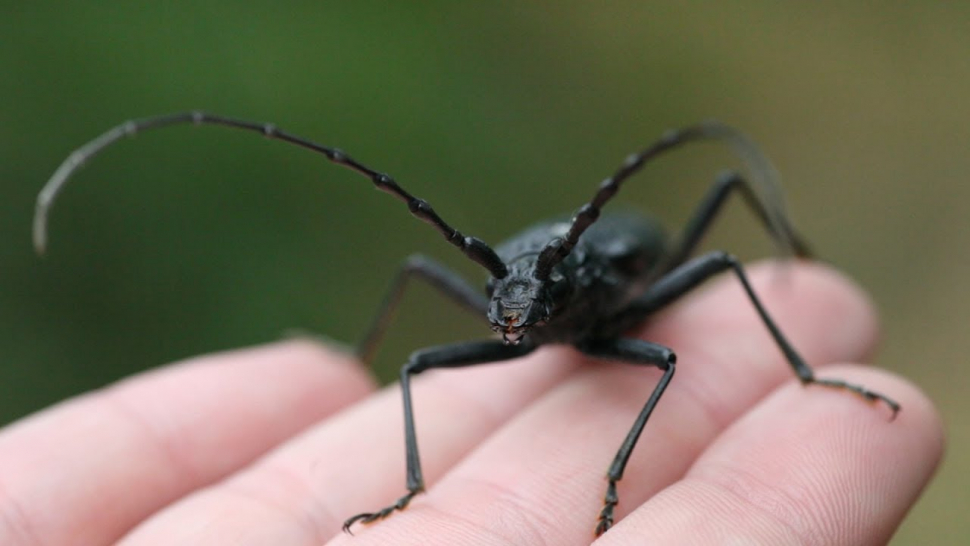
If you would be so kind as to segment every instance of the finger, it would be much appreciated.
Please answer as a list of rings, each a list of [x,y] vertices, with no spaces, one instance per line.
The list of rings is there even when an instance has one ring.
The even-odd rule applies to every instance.
[[[655,370],[594,362],[544,397],[478,449],[405,512],[358,534],[354,546],[376,543],[413,544],[456,544],[473,535],[477,544],[580,544],[590,541],[606,488],[605,471],[660,375]],[[646,332],[649,337],[673,348],[678,354],[678,371],[646,428],[620,483],[619,517],[683,475],[700,452],[733,420],[793,374],[734,279],[728,276],[671,311]],[[801,265],[792,268],[788,286],[778,286],[773,268],[759,268],[751,274],[756,287],[786,333],[811,362],[824,362],[867,354],[876,337],[873,314],[865,298],[839,275],[821,266]],[[833,328],[853,333],[834,334]],[[835,327],[832,316],[840,317]]]
[[[0,432],[0,544],[12,546],[31,544],[108,544],[161,506],[250,462],[275,444],[366,394],[372,383],[351,360],[303,341],[198,358],[137,376],[107,388],[72,399],[12,425]]]
[[[147,521],[122,541],[125,546],[140,544],[257,544],[318,545],[340,532],[342,522],[353,514],[386,506],[405,493],[405,464],[400,388],[395,385],[325,422],[273,452],[247,470],[179,502]],[[432,371],[416,377],[412,384],[418,435],[425,478],[431,483],[512,415],[571,372],[580,360],[568,350],[552,348],[532,357],[501,365],[455,370]]]
[[[861,546],[886,544],[932,475],[942,455],[943,437],[941,421],[929,400],[908,382],[883,372],[841,366],[827,371],[896,395],[904,408],[893,422],[850,397],[819,388],[786,385],[725,432],[695,464],[685,478],[649,500],[603,538],[603,545],[642,544],[813,544]]]

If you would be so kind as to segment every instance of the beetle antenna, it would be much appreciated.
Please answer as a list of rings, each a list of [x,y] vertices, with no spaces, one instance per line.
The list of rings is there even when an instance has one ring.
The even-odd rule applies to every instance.
[[[794,230],[788,220],[780,187],[778,171],[753,140],[733,127],[716,121],[709,121],[685,128],[667,132],[658,140],[643,151],[628,156],[625,162],[613,175],[602,182],[592,200],[581,207],[574,216],[569,231],[562,237],[555,239],[544,248],[537,260],[535,274],[536,278],[546,281],[554,268],[570,253],[582,234],[598,219],[602,208],[619,190],[621,185],[627,178],[636,173],[649,161],[662,154],[690,142],[705,140],[721,140],[731,146],[750,172],[753,193],[764,209],[767,222],[774,233],[784,255],[791,255],[794,251],[795,239]]]
[[[378,189],[390,194],[406,204],[412,215],[434,227],[448,242],[457,247],[469,258],[483,267],[495,278],[504,278],[507,274],[507,268],[491,247],[479,239],[466,236],[446,223],[434,210],[428,202],[412,195],[404,189],[390,176],[359,163],[341,150],[324,146],[280,130],[274,124],[250,122],[214,115],[199,111],[192,111],[125,122],[107,131],[70,154],[55,172],[39,194],[37,200],[33,228],[33,240],[36,251],[43,255],[47,246],[47,220],[53,203],[71,176],[87,161],[118,140],[147,130],[185,123],[215,125],[257,132],[269,138],[295,145],[323,155],[332,162],[352,170],[369,178]]]

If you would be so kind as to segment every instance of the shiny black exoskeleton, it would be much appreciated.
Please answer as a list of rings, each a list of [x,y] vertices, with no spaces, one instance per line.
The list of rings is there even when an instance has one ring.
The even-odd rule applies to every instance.
[[[878,393],[837,379],[818,379],[781,332],[755,294],[740,263],[726,252],[712,252],[690,258],[729,194],[740,193],[785,255],[808,256],[808,249],[787,218],[771,164],[746,136],[723,124],[707,122],[668,133],[645,150],[630,157],[571,218],[536,224],[493,249],[481,240],[466,236],[446,223],[427,202],[408,193],[392,177],[361,164],[339,149],[327,147],[279,130],[275,125],[249,122],[196,111],[127,122],[111,129],[71,154],[57,170],[38,196],[34,227],[34,246],[42,253],[47,245],[47,215],[62,186],[83,163],[119,139],[150,129],[185,123],[216,125],[251,131],[325,155],[329,160],[368,177],[375,186],[405,203],[412,214],[431,225],[449,242],[490,273],[485,295],[441,264],[419,255],[407,259],[360,348],[361,357],[369,362],[411,276],[422,278],[464,307],[485,318],[503,340],[474,341],[424,349],[413,353],[401,370],[407,465],[406,494],[388,507],[350,517],[342,527],[348,531],[355,522],[371,523],[402,509],[425,488],[418,451],[412,407],[410,378],[431,368],[455,368],[522,357],[545,343],[569,344],[588,356],[656,367],[664,372],[608,467],[606,492],[595,530],[597,536],[613,526],[618,483],[643,429],[674,373],[676,358],[672,349],[625,335],[631,328],[719,272],[732,271],[769,332],[802,384],[812,383],[849,390],[869,400],[887,403],[895,416],[899,404]],[[603,206],[617,193],[623,182],[656,156],[685,143],[714,139],[731,145],[748,167],[750,179],[731,172],[719,177],[675,242],[668,241],[659,226],[647,217],[630,214],[601,215]]]
[[[488,316],[494,330],[510,343],[519,343],[527,333],[532,343],[574,343],[584,340],[616,337],[640,321],[624,318],[623,311],[635,298],[643,293],[665,252],[668,241],[660,225],[651,218],[630,213],[605,215],[585,233],[571,253],[554,268],[546,282],[535,279],[535,272],[539,255],[552,238],[565,236],[571,225],[568,219],[548,221],[531,227],[496,247],[496,253],[507,265],[509,272],[507,278],[490,280],[486,294],[491,300]]]

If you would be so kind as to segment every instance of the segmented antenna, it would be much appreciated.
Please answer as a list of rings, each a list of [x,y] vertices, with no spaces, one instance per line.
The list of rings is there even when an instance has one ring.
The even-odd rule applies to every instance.
[[[694,126],[668,132],[652,145],[640,152],[629,156],[624,163],[613,175],[602,182],[593,199],[578,210],[566,235],[551,242],[543,250],[537,260],[535,277],[540,280],[547,280],[554,267],[569,255],[581,236],[598,218],[602,208],[619,190],[621,185],[627,178],[636,173],[649,161],[662,154],[690,142],[705,140],[720,140],[730,145],[749,171],[754,197],[762,206],[769,226],[784,255],[793,255],[796,244],[796,236],[786,214],[777,170],[756,144],[743,133],[732,127],[716,121],[708,121]]]
[[[361,164],[341,150],[324,146],[280,130],[274,124],[250,122],[214,115],[199,111],[195,111],[128,121],[111,129],[74,151],[57,169],[38,196],[33,227],[33,240],[36,251],[40,254],[45,253],[48,238],[47,234],[48,216],[55,200],[71,176],[87,161],[118,140],[147,130],[185,123],[217,125],[256,132],[268,137],[301,147],[323,155],[332,162],[350,169],[369,178],[378,189],[390,194],[405,203],[412,215],[434,227],[448,242],[457,247],[469,258],[488,270],[494,278],[504,278],[507,274],[506,266],[490,247],[479,239],[466,236],[446,223],[434,210],[429,203],[408,193],[388,175]]]

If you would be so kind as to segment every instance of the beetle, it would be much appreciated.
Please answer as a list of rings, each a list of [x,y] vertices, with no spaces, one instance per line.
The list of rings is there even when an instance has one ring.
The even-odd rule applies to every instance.
[[[597,536],[611,528],[618,499],[617,485],[648,419],[674,375],[677,357],[672,349],[647,341],[624,336],[629,330],[713,276],[723,272],[733,272],[774,341],[801,383],[822,385],[852,392],[871,402],[883,401],[895,417],[901,406],[883,394],[837,379],[818,378],[772,319],[752,287],[741,263],[727,252],[712,251],[693,258],[695,250],[728,197],[738,192],[786,256],[810,257],[808,246],[792,227],[783,205],[775,169],[756,144],[740,131],[713,120],[669,132],[638,153],[632,154],[572,217],[538,223],[493,248],[480,239],[466,235],[446,223],[428,202],[411,194],[388,175],[358,162],[340,149],[325,146],[278,129],[274,124],[252,122],[195,111],[129,121],[114,127],[70,154],[38,195],[33,230],[35,249],[42,254],[47,246],[48,215],[56,197],[76,170],[99,152],[126,136],[178,124],[213,125],[261,133],[265,136],[311,150],[370,179],[376,187],[405,203],[411,214],[432,226],[449,242],[490,274],[484,294],[442,264],[420,255],[411,256],[400,269],[358,351],[363,361],[369,362],[411,277],[426,281],[461,306],[486,318],[494,332],[502,338],[435,346],[414,352],[399,373],[405,417],[406,493],[394,503],[373,512],[358,514],[346,520],[342,528],[348,532],[355,523],[372,523],[406,507],[425,488],[417,442],[410,384],[413,375],[435,368],[456,368],[520,358],[547,344],[566,344],[591,357],[659,368],[662,374],[608,468],[606,491],[594,531]],[[721,141],[731,146],[748,167],[748,177],[732,171],[720,175],[690,218],[679,239],[670,240],[653,218],[631,214],[602,214],[602,207],[615,196],[625,181],[655,157],[686,144],[705,140]]]

